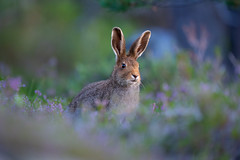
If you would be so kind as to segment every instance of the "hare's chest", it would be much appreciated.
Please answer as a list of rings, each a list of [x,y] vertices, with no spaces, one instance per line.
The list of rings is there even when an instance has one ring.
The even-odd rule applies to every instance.
[[[139,87],[135,87],[137,88],[127,89],[129,90],[114,91],[111,96],[110,101],[110,109],[114,112],[118,114],[125,114],[130,113],[134,111],[135,111],[138,106],[139,102]]]

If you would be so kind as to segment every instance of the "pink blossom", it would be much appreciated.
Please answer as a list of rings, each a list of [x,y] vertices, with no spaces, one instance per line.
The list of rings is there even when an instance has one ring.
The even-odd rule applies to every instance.
[[[155,104],[157,103],[153,103],[153,106],[152,111],[153,111],[157,110],[155,109],[159,107]]]

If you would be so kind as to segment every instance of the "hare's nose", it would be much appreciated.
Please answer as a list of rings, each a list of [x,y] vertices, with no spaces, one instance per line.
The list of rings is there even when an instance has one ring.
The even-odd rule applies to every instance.
[[[132,73],[132,77],[136,79],[138,78],[138,76],[133,74]]]

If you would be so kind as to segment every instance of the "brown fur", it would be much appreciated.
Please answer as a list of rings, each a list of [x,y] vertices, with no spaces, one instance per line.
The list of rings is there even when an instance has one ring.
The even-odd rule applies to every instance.
[[[141,77],[140,79],[139,65],[137,61],[136,61],[139,56],[143,53],[147,46],[151,33],[150,31],[145,31],[132,45],[128,54],[126,54],[125,44],[125,40],[122,32],[120,28],[116,27],[112,29],[112,48],[116,55],[116,63],[113,71],[110,78],[106,80],[101,81],[92,83],[84,87],[81,91],[72,101],[69,106],[69,111],[73,113],[80,107],[90,109],[96,107],[96,100],[105,101],[106,103],[106,109],[110,109],[115,111],[118,113],[129,113],[136,109],[138,105],[139,101],[139,88]],[[125,68],[121,68],[124,63],[126,66]]]

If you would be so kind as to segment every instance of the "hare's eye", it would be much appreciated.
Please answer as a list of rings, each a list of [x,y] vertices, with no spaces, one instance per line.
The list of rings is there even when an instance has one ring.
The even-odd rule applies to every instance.
[[[122,68],[126,68],[126,64],[124,63],[122,63]]]

